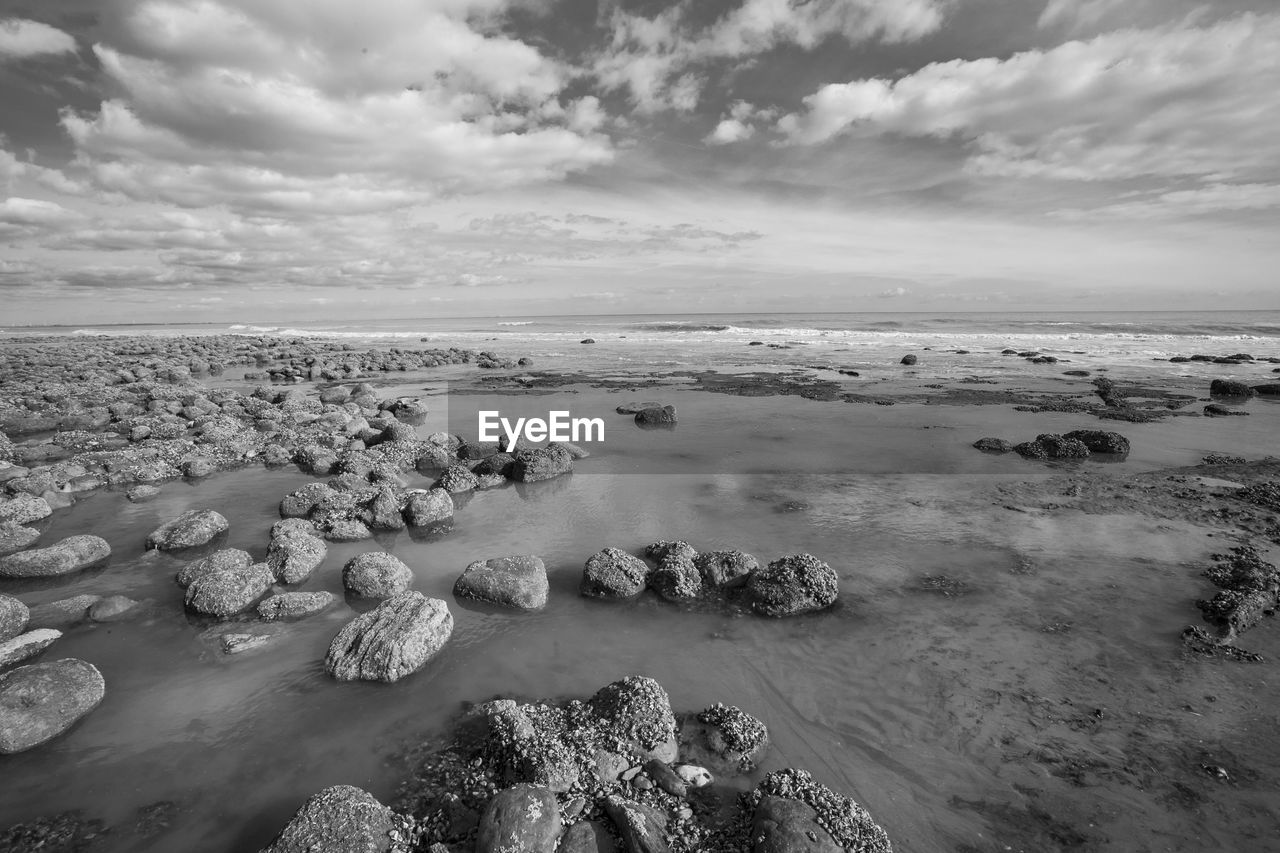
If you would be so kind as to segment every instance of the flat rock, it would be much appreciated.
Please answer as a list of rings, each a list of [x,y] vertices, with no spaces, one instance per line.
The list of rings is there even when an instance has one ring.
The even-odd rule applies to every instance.
[[[352,558],[344,567],[342,575],[344,587],[351,593],[358,596],[370,598],[388,598],[406,590],[412,585],[414,578],[412,570],[404,563],[393,555],[383,552],[368,552]]]
[[[239,549],[222,549],[200,559],[190,562],[176,573],[175,581],[184,588],[189,587],[194,581],[204,576],[221,572],[248,569],[253,563],[251,555],[246,551]]]
[[[481,818],[475,849],[476,853],[555,853],[561,830],[560,812],[555,795],[546,787],[527,784],[520,784],[499,792],[488,804]]]
[[[535,556],[508,556],[470,563],[457,580],[453,590],[455,596],[523,610],[537,610],[545,606],[548,599],[549,586],[545,564],[541,559]]]
[[[38,629],[20,635],[0,643],[0,669],[8,667],[33,657],[46,649],[62,636],[62,632],[55,629]]]
[[[6,641],[22,633],[26,630],[30,617],[29,608],[19,599],[0,593],[0,642]]]
[[[748,599],[753,610],[760,615],[775,617],[793,616],[825,609],[836,601],[838,594],[838,577],[829,565],[808,554],[801,554],[784,557],[751,574],[746,585]]]
[[[78,659],[65,659],[20,667],[0,676],[0,754],[11,754],[33,748],[63,733],[100,703],[105,693],[105,683],[99,671],[90,664]]]
[[[273,576],[265,564],[256,564],[244,569],[236,569],[204,575],[193,582],[186,590],[185,604],[188,609],[201,614],[221,618],[232,616],[249,608],[265,594],[273,582]]]
[[[315,591],[313,592],[287,592],[272,596],[259,603],[257,610],[260,617],[268,621],[304,618],[322,611],[332,605],[337,599],[335,595],[327,591]]]
[[[327,554],[328,547],[324,540],[315,535],[291,530],[273,537],[268,548],[266,561],[274,576],[280,583],[293,584],[305,580],[324,560]]]
[[[261,853],[388,853],[392,848],[391,833],[395,826],[392,811],[367,792],[354,786],[339,785],[326,788],[309,798],[278,836]]]
[[[642,560],[618,548],[606,548],[589,558],[585,564],[580,589],[581,595],[604,599],[626,599],[637,595],[645,589],[651,570]]]
[[[446,603],[414,591],[406,591],[386,600],[373,610],[358,616],[345,626],[333,640],[325,660],[326,670],[339,681],[360,680],[393,682],[417,671],[444,646],[452,633],[453,620]]]
[[[0,577],[23,578],[56,576],[80,571],[102,562],[110,556],[110,547],[104,539],[91,535],[79,535],[66,538],[48,547],[19,552],[0,559]]]
[[[169,551],[201,546],[207,544],[217,536],[229,529],[229,523],[225,517],[213,510],[190,510],[164,524],[148,535],[145,548]]]

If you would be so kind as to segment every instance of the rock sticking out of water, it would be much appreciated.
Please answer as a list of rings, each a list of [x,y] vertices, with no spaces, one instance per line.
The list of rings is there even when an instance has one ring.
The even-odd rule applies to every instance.
[[[387,599],[374,609],[358,616],[345,626],[332,641],[325,662],[326,670],[339,681],[362,680],[394,682],[421,669],[445,644],[452,633],[453,620],[446,603],[414,591],[406,591]]]
[[[0,754],[12,754],[30,749],[60,735],[99,704],[105,694],[105,683],[99,671],[89,663],[76,659],[65,659],[57,661],[23,666],[0,675]]]
[[[501,557],[470,563],[455,583],[453,591],[456,597],[522,610],[537,610],[545,607],[548,599],[549,585],[545,564],[539,557],[529,555]]]
[[[110,545],[100,537],[92,535],[78,535],[64,539],[53,545],[43,548],[23,551],[0,558],[0,577],[25,578],[58,576],[84,570],[107,560],[111,553]]]

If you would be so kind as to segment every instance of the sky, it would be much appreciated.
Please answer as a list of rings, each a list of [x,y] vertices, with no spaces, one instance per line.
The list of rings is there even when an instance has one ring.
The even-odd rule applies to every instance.
[[[263,321],[551,314],[827,311],[1182,310],[1280,308],[1280,10],[1274,0],[421,0],[0,0],[0,324]]]

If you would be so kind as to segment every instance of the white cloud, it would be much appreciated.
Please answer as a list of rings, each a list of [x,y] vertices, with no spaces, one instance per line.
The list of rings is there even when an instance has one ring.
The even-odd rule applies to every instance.
[[[887,42],[909,42],[935,31],[941,24],[947,0],[745,0],[743,5],[726,13],[711,25],[700,28],[687,20],[690,6],[681,4],[667,8],[651,19],[614,8],[611,19],[612,44],[597,56],[592,69],[606,90],[628,89],[636,108],[642,112],[669,110],[686,111],[706,79],[693,72],[709,63],[753,57],[783,45],[795,45],[809,51],[830,38],[840,38],[852,44],[878,39]]]
[[[744,140],[754,135],[755,128],[735,118],[730,118],[720,121],[711,133],[704,139],[706,143],[719,145],[728,144]]]
[[[75,39],[66,32],[41,22],[18,18],[0,19],[0,61],[74,52],[76,48]]]
[[[934,63],[895,81],[874,78],[826,86],[805,99],[805,110],[784,117],[777,125],[790,143],[817,144],[842,135],[869,136],[891,133],[963,140],[973,148],[968,168],[980,174],[1089,180],[1120,179],[1146,175],[1244,177],[1274,173],[1280,166],[1280,99],[1280,15],[1245,15],[1205,27],[1184,24],[1149,30],[1122,30],[1040,51],[1027,51],[1003,60],[992,58]]]
[[[1163,192],[1147,197],[1108,205],[1094,209],[1065,209],[1049,214],[1060,218],[1079,220],[1114,219],[1154,219],[1187,216],[1197,216],[1233,212],[1255,212],[1269,210],[1280,210],[1280,184],[1231,184],[1217,183],[1193,189]]]
[[[83,217],[77,212],[66,208],[56,203],[43,200],[18,197],[9,197],[0,203],[0,227],[47,229],[55,228],[78,221]]]

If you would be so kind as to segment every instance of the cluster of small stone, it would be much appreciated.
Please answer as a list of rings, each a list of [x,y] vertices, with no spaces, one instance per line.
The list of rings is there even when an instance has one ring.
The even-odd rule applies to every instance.
[[[1263,560],[1255,548],[1246,545],[1233,548],[1229,553],[1213,555],[1214,564],[1203,574],[1220,589],[1213,597],[1195,602],[1206,621],[1216,626],[1218,634],[1212,635],[1197,626],[1189,626],[1183,633],[1184,640],[1191,648],[1201,651],[1223,650],[1235,658],[1254,662],[1262,660],[1259,655],[1236,648],[1234,644],[1239,635],[1258,624],[1265,616],[1274,612],[1280,602],[1280,573],[1274,565]]]
[[[749,771],[754,765],[754,757],[767,741],[767,728],[759,720],[736,707],[721,703],[717,703],[697,714],[697,720],[712,726],[716,730],[725,750],[743,755],[740,761],[742,771]]]
[[[1078,430],[1063,434],[1039,434],[1035,440],[1016,444],[997,437],[984,437],[974,443],[974,447],[985,452],[998,453],[1016,452],[1025,458],[1038,459],[1068,459],[1085,458],[1094,453],[1125,455],[1130,451],[1130,441],[1124,436],[1115,432],[1099,430]]]
[[[801,801],[814,810],[818,822],[847,853],[886,853],[892,849],[887,833],[877,825],[866,810],[856,802],[816,782],[808,771],[788,768],[770,773],[753,792],[744,795],[745,802],[755,807],[765,796]]]

